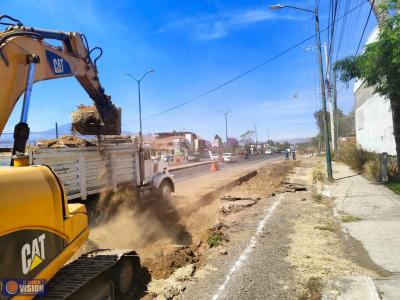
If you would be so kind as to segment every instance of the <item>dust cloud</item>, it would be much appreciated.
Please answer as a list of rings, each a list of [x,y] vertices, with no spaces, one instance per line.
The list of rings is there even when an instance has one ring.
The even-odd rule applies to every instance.
[[[116,193],[106,192],[101,194],[96,211],[96,215],[95,224],[90,233],[90,240],[97,245],[98,248],[132,248],[134,249],[143,248],[161,239],[169,239],[172,243],[184,245],[188,245],[192,243],[192,237],[184,225],[180,224],[181,217],[171,199],[161,199],[154,197],[147,199],[140,198],[137,192],[137,188],[132,184],[128,184],[120,187]]]

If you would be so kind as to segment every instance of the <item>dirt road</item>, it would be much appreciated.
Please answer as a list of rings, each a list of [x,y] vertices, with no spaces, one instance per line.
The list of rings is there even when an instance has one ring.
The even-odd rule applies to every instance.
[[[374,273],[367,265],[359,266],[344,245],[340,228],[334,219],[330,201],[315,194],[312,176],[315,160],[310,159],[299,162],[278,162],[271,159],[252,162],[218,172],[202,174],[177,182],[177,191],[169,201],[145,203],[136,202],[128,188],[113,200],[131,199],[135,205],[125,207],[117,213],[113,221],[93,229],[90,237],[99,247],[132,248],[137,250],[145,267],[149,270],[152,279],[145,299],[320,299],[322,288],[330,278],[337,276]]]
[[[266,197],[266,193],[278,182],[268,182],[272,173],[276,179],[284,177],[290,170],[282,164],[277,170],[262,171],[253,179],[229,191],[230,199],[248,197],[254,199],[261,198],[253,205],[221,216],[219,221],[223,223],[222,231],[229,241],[222,241],[220,246],[211,249],[206,256],[204,267],[195,274],[178,298],[183,299],[307,299],[315,300],[320,299],[324,285],[333,277],[358,274],[370,274],[375,271],[359,265],[349,253],[347,246],[349,242],[344,240],[340,227],[335,221],[329,200],[317,197],[314,191],[311,178],[313,160],[306,161],[296,168],[288,180],[291,184],[283,184],[275,196]]]

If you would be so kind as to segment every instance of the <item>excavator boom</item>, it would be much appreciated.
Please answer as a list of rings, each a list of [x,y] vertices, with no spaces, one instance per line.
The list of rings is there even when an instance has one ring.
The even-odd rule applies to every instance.
[[[112,102],[110,96],[105,94],[99,80],[96,62],[103,52],[99,46],[89,50],[86,38],[83,34],[74,32],[62,32],[37,29],[23,26],[20,22],[12,26],[5,31],[0,33],[0,102],[1,106],[0,113],[0,135],[17,101],[22,94],[29,92],[29,79],[32,84],[39,81],[72,76],[76,77],[79,82],[94,102],[100,117],[98,121],[92,120],[85,126],[79,128],[81,134],[120,134],[121,128],[121,112]],[[94,50],[100,51],[100,55],[93,61],[90,56]],[[46,41],[60,41],[63,45],[57,48]]]

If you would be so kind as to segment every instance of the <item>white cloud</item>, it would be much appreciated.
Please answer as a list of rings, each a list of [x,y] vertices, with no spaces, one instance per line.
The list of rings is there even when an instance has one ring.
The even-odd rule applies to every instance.
[[[210,40],[223,38],[231,33],[231,32],[264,22],[276,20],[301,20],[303,19],[283,13],[278,14],[270,11],[267,6],[261,8],[249,9],[245,10],[225,12],[178,19],[168,24],[168,25],[161,29],[161,31],[165,31],[173,29],[179,29],[187,31],[195,38],[201,40]]]

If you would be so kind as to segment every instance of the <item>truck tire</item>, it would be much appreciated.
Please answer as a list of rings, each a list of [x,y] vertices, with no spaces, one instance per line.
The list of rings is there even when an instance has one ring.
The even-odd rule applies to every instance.
[[[140,283],[140,269],[141,271],[139,259],[135,257],[123,258],[120,262],[119,262],[113,275],[113,281],[116,295],[133,295],[137,296],[142,290]]]
[[[166,180],[164,180],[161,184],[158,190],[158,195],[161,200],[170,200],[171,198],[172,192],[172,188],[170,183]]]

